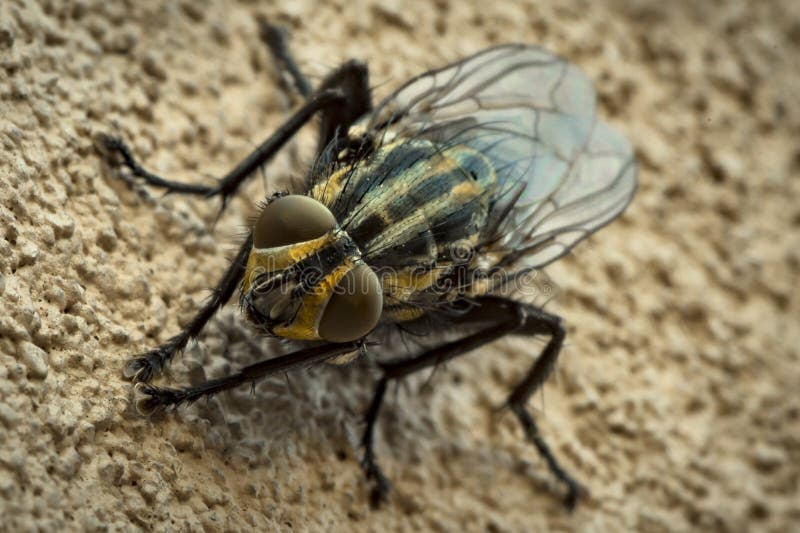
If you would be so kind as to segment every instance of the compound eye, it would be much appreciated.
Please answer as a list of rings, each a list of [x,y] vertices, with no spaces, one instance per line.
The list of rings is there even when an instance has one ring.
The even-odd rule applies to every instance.
[[[375,327],[381,315],[383,299],[382,287],[377,276],[372,269],[362,264],[357,266],[345,275],[339,282],[322,316],[318,330],[320,337],[330,342],[349,342],[363,337]]]
[[[300,195],[288,195],[274,200],[264,207],[255,225],[253,235],[255,248],[269,248],[294,244],[318,238],[335,227],[336,221],[333,215],[323,204],[309,197]]]

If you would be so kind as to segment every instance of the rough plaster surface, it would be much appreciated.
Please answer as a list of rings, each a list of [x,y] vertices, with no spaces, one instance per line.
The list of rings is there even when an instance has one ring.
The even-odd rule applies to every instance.
[[[800,6],[797,2],[689,1],[369,2],[135,2],[3,0],[0,11],[0,530],[385,530],[788,531],[800,524],[800,297],[800,179]],[[179,180],[209,180],[224,173],[285,118],[293,103],[283,94],[252,20],[258,12],[290,26],[297,58],[316,80],[340,61],[354,56],[369,61],[378,95],[424,68],[441,65],[494,42],[539,42],[580,65],[598,85],[601,113],[634,139],[641,166],[641,188],[628,213],[548,271],[563,290],[548,309],[564,314],[570,343],[544,393],[531,400],[545,435],[561,459],[592,492],[575,514],[566,515],[557,502],[557,487],[509,414],[492,411],[543,344],[505,340],[439,370],[425,388],[426,375],[390,394],[378,435],[378,453],[396,488],[389,506],[372,512],[358,463],[359,417],[369,399],[374,376],[365,365],[315,368],[264,383],[149,421],[130,409],[131,389],[119,372],[126,356],[168,338],[190,317],[220,273],[258,199],[281,179],[300,174],[312,137],[298,139],[246,188],[215,227],[216,204],[132,189],[103,169],[92,147],[93,133],[117,131],[153,170]],[[173,366],[173,383],[217,375],[253,360],[268,346],[253,339],[232,306],[217,316],[201,339]]]

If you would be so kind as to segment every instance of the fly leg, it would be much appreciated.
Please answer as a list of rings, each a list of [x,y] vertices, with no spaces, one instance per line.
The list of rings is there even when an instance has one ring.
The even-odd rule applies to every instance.
[[[316,91],[312,91],[310,84],[289,52],[282,30],[262,20],[260,27],[262,39],[266,42],[279,65],[289,72],[299,93],[304,97],[305,103],[265,141],[214,185],[183,183],[165,179],[147,170],[136,160],[127,144],[120,139],[103,134],[99,136],[97,146],[103,157],[113,166],[126,166],[133,176],[152,186],[164,189],[169,193],[197,195],[209,198],[217,196],[222,197],[222,210],[240,185],[258,169],[269,161],[311,118],[314,114],[319,113],[321,117],[317,155],[323,157],[320,163],[327,164],[333,160],[341,148],[346,147],[347,134],[352,123],[372,109],[371,93],[367,65],[357,61],[348,61],[325,77]]]
[[[323,79],[317,91],[339,89],[345,96],[344,105],[331,106],[321,111],[321,118],[317,153],[319,157],[326,153],[326,148],[336,148],[327,150],[328,158],[323,162],[327,163],[338,154],[340,148],[346,147],[347,134],[350,127],[356,120],[372,110],[372,103],[367,64],[359,61],[351,60],[342,64]],[[267,45],[280,69],[287,72],[299,94],[306,99],[312,95],[311,85],[298,66],[289,49],[284,30],[264,20],[259,21],[261,38]],[[333,140],[338,142],[332,145]]]
[[[364,453],[361,464],[367,479],[375,483],[370,496],[371,504],[376,507],[387,498],[390,488],[390,483],[377,463],[374,451],[374,429],[385,394],[388,380],[385,374],[377,384],[372,400],[365,416],[365,428],[361,443]]]
[[[312,86],[297,64],[289,49],[285,31],[278,26],[272,24],[264,19],[260,19],[259,26],[261,39],[265,42],[279,67],[281,69],[289,74],[296,89],[302,97],[307,98],[312,94]]]
[[[244,275],[246,265],[252,245],[252,231],[241,247],[225,273],[212,291],[212,295],[184,329],[179,333],[157,347],[129,360],[124,367],[124,376],[138,382],[148,382],[155,376],[160,374],[166,364],[172,359],[174,355],[185,347],[189,340],[196,337],[218,309],[224,305],[231,297],[238,286]]]
[[[245,180],[274,156],[316,112],[329,108],[342,106],[346,98],[342,91],[335,89],[325,89],[314,95],[265,141],[214,185],[209,185],[171,181],[151,173],[140,165],[133,156],[129,147],[120,139],[104,135],[99,136],[99,148],[103,156],[112,166],[121,165],[127,167],[133,176],[152,186],[164,189],[170,193],[197,195],[208,198],[221,196],[224,208],[229,198]]]
[[[390,380],[399,380],[411,374],[447,361],[511,333],[522,325],[523,315],[515,308],[520,304],[507,300],[491,299],[485,298],[471,311],[461,318],[460,322],[466,324],[477,321],[484,321],[484,326],[478,332],[458,340],[439,346],[413,358],[379,364],[383,374],[377,386],[372,400],[365,417],[365,429],[362,441],[364,452],[362,467],[368,479],[375,482],[371,495],[372,505],[377,505],[386,499],[390,488],[390,484],[377,462],[374,450],[373,433],[387,385]],[[497,317],[487,326],[484,319],[493,315]]]
[[[480,324],[480,328],[477,332],[458,340],[441,345],[413,358],[380,364],[383,373],[365,417],[366,426],[362,441],[364,452],[362,466],[368,478],[376,483],[370,496],[374,504],[386,499],[390,487],[388,480],[377,463],[374,451],[373,433],[387,384],[391,380],[398,380],[414,373],[457,357],[509,334],[532,336],[542,334],[549,334],[551,339],[542,354],[526,377],[510,396],[507,402],[522,424],[527,437],[534,443],[553,474],[567,486],[568,492],[564,504],[571,510],[578,500],[579,485],[560,465],[538,432],[532,416],[527,412],[524,404],[545,380],[554,365],[564,338],[564,331],[557,316],[545,312],[531,305],[502,298],[485,297],[478,300],[476,307],[457,320],[461,325]]]
[[[205,381],[195,386],[179,389],[157,387],[143,383],[136,384],[136,391],[139,396],[136,402],[136,408],[141,414],[148,415],[160,410],[185,404],[190,404],[203,397],[207,397],[236,387],[246,383],[252,383],[267,376],[288,371],[301,366],[313,365],[334,357],[361,349],[359,342],[349,343],[332,343],[321,345],[262,361],[246,367],[233,374],[220,378]]]
[[[513,390],[506,403],[518,418],[526,437],[535,447],[547,464],[552,474],[567,487],[567,492],[563,502],[566,508],[571,512],[575,507],[581,494],[581,486],[560,464],[539,432],[535,420],[526,407],[527,401],[543,384],[554,368],[565,337],[565,331],[558,316],[547,313],[530,305],[526,310],[529,314],[526,323],[515,333],[523,335],[546,334],[550,336],[550,340],[523,380]]]

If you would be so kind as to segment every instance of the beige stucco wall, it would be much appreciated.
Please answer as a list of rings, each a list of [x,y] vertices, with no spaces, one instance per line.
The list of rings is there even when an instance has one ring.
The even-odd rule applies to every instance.
[[[800,9],[797,2],[530,1],[332,2],[135,2],[3,0],[0,14],[0,530],[106,530],[387,530],[786,531],[800,523],[800,362],[799,358],[800,188],[800,104]],[[243,191],[215,227],[216,204],[132,189],[103,170],[91,144],[94,132],[119,132],[152,169],[176,179],[195,182],[223,174],[286,117],[290,109],[255,29],[254,14],[263,14],[292,28],[296,56],[315,80],[347,57],[367,60],[379,96],[414,73],[461,57],[494,42],[538,42],[583,67],[599,88],[601,114],[634,139],[641,167],[639,194],[627,213],[548,271],[563,290],[547,308],[564,316],[570,335],[556,374],[531,404],[558,456],[592,492],[574,515],[564,513],[552,491],[558,489],[510,414],[492,411],[543,344],[516,340],[500,342],[439,370],[426,388],[427,374],[390,393],[378,433],[378,453],[396,488],[388,506],[372,512],[358,463],[359,414],[366,408],[374,375],[363,366],[317,368],[277,380],[149,421],[130,410],[131,388],[119,373],[125,357],[173,334],[208,293],[259,199],[278,182],[302,174],[313,135],[298,139]],[[173,383],[220,374],[257,358],[249,333],[232,305],[215,319],[202,338],[173,368]]]

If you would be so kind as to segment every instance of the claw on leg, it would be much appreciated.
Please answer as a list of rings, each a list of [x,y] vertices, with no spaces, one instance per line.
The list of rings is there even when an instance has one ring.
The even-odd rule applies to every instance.
[[[134,382],[149,382],[155,377],[159,376],[167,364],[173,359],[174,355],[184,348],[189,337],[185,332],[174,337],[157,347],[127,361],[123,369],[123,373],[124,377]]]
[[[147,383],[162,372],[163,368],[162,362],[165,358],[161,351],[157,349],[149,352],[141,356],[133,358],[127,361],[123,370],[124,377],[136,383],[140,382]]]
[[[144,416],[149,416],[157,412],[162,411],[170,407],[176,407],[181,404],[184,400],[181,390],[168,388],[156,387],[139,381],[134,387],[134,405],[138,413]]]
[[[564,505],[569,512],[572,512],[576,506],[584,490],[581,486],[557,461],[550,448],[541,436],[537,426],[533,417],[526,409],[524,405],[515,404],[511,404],[511,408],[517,417],[521,424],[526,437],[535,446],[542,457],[544,459],[553,475],[566,486],[567,492],[563,501]]]
[[[376,461],[374,455],[371,450],[366,450],[363,458],[361,462],[361,466],[366,476],[367,480],[373,483],[370,493],[370,503],[373,508],[377,508],[388,501],[388,496],[391,490],[391,484],[388,479],[383,473]]]

